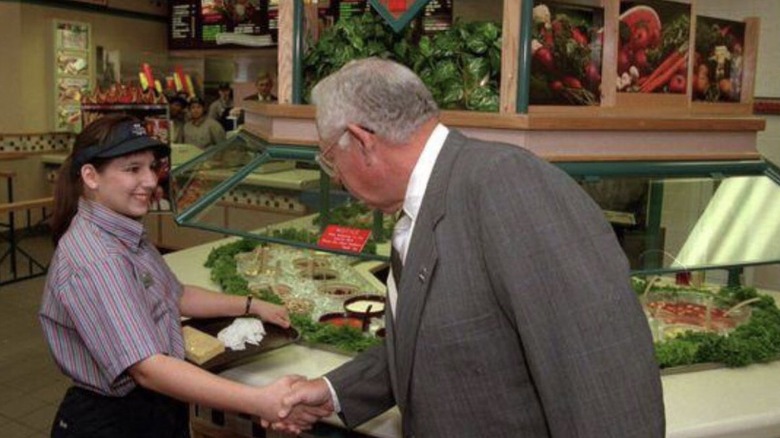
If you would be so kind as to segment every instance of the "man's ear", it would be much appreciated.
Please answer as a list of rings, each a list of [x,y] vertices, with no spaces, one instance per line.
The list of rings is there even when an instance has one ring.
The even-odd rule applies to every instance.
[[[80,171],[81,178],[84,183],[88,189],[93,190],[97,190],[98,186],[98,173],[96,168],[91,164],[83,165]]]
[[[374,133],[369,131],[361,126],[357,124],[348,124],[347,129],[358,141],[360,144],[362,154],[367,154],[373,152],[377,144],[377,139]]]

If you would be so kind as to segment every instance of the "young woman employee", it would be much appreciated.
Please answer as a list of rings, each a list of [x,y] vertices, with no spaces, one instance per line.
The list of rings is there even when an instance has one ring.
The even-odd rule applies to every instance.
[[[216,376],[184,361],[184,346],[179,316],[205,317],[254,314],[264,321],[284,327],[290,326],[284,307],[182,285],[168,268],[157,249],[148,242],[140,218],[146,215],[152,194],[157,185],[157,158],[167,151],[167,146],[149,137],[137,119],[125,116],[106,116],[89,125],[77,138],[72,152],[60,170],[55,193],[55,208],[52,224],[56,249],[49,270],[40,313],[43,330],[56,363],[73,382],[58,410],[52,428],[52,437],[189,437],[188,401],[228,411],[242,412],[266,419],[274,419],[281,399],[297,378],[289,377],[264,387],[251,387]]]

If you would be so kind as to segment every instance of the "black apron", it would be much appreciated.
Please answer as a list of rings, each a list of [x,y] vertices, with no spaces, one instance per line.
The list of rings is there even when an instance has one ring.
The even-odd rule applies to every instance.
[[[55,417],[51,433],[51,438],[156,438],[189,438],[189,413],[187,404],[158,393],[139,387],[122,397],[112,397],[101,395],[79,387],[71,387],[67,391]]]

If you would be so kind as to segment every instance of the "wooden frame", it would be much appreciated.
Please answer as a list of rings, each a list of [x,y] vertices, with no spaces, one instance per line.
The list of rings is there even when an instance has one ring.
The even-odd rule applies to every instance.
[[[530,106],[528,114],[517,114],[517,92],[522,72],[519,56],[520,26],[532,18],[521,16],[525,4],[534,0],[504,0],[502,55],[502,72],[500,109],[498,113],[484,113],[461,111],[443,111],[441,118],[444,123],[479,138],[502,141],[526,148],[551,161],[724,160],[760,158],[756,149],[757,133],[765,128],[765,120],[751,116],[744,103],[706,106],[692,105],[688,95],[645,94],[629,97],[619,96],[614,87],[603,87],[601,105],[585,107],[550,106],[545,108]],[[316,146],[317,140],[313,106],[284,104],[292,102],[292,86],[293,2],[303,0],[280,0],[279,55],[279,104],[247,104],[246,129],[272,143]],[[578,4],[604,7],[605,16],[602,70],[602,84],[616,83],[618,23],[620,0],[579,0]],[[759,26],[758,19],[748,19],[746,32],[744,98],[752,102]],[[690,0],[691,12],[695,16],[695,0]],[[689,76],[692,68],[689,61]]]

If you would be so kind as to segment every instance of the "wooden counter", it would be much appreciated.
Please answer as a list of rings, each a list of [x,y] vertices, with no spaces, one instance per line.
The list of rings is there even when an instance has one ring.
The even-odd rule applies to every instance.
[[[777,438],[780,434],[780,368],[780,361],[733,369],[726,368],[663,376],[662,380],[667,424],[667,438]],[[311,378],[319,376],[349,360],[350,357],[298,345],[292,345],[258,357],[250,362],[226,371],[220,375],[230,379],[254,385],[261,385],[287,374],[300,374]],[[234,239],[233,238],[194,247],[166,255],[165,259],[182,282],[212,289],[216,288],[203,264],[210,250]],[[401,436],[399,411],[394,409],[357,428],[362,432],[373,436],[390,438]],[[338,418],[332,417],[327,422],[340,425]]]
[[[661,116],[656,109],[653,113],[639,109],[620,112],[608,109],[592,109],[586,112],[574,108],[540,112],[523,115],[456,111],[442,111],[441,119],[443,123],[476,138],[509,143],[526,148],[551,161],[635,161],[658,160],[735,160],[756,159],[760,157],[756,148],[758,132],[765,129],[765,119],[748,116],[693,115],[670,111]],[[273,144],[317,145],[318,137],[314,121],[315,111],[313,106],[245,102],[245,129]]]

